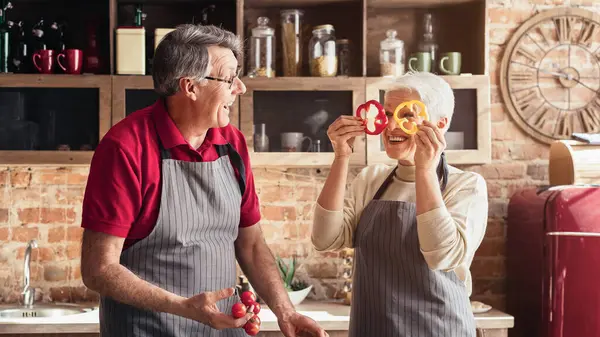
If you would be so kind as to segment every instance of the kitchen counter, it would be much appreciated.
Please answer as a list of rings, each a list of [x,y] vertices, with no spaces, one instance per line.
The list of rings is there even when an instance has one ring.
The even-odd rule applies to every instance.
[[[18,336],[34,334],[48,336],[99,336],[98,315],[98,309],[88,312],[69,316],[46,318],[20,318],[16,319],[0,318],[0,336]],[[346,336],[348,331],[350,307],[342,304],[330,302],[320,302],[307,300],[297,307],[298,312],[308,316],[319,322],[329,333],[331,337],[338,336]],[[513,317],[498,310],[493,309],[485,313],[475,315],[477,326],[481,336],[484,331],[485,336],[507,336],[507,330],[515,325]],[[260,336],[268,337],[281,336],[277,322],[273,313],[265,306],[259,314],[262,322]]]

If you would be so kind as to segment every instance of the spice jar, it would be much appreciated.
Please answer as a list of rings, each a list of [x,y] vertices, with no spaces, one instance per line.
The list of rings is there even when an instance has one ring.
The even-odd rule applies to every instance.
[[[311,75],[317,77],[329,77],[336,76],[337,72],[338,62],[336,51],[336,44],[334,28],[332,25],[327,24],[314,27],[312,33],[314,34],[309,43],[309,62]]]
[[[350,66],[351,61],[350,56],[351,58],[350,41],[347,39],[336,40],[336,45],[338,56],[338,61],[339,65],[338,70],[338,76],[350,76],[351,64]]]
[[[284,76],[300,76],[302,68],[302,45],[302,31],[301,20],[303,15],[303,11],[295,9],[281,10],[282,41],[283,55],[282,54],[283,64],[283,72]]]
[[[267,17],[258,17],[258,26],[252,29],[251,43],[250,48],[250,62],[248,76],[251,77],[266,77],[268,78],[275,77],[275,44],[274,29],[268,26],[269,20]]]
[[[395,77],[403,75],[405,67],[404,43],[402,40],[396,39],[397,31],[395,30],[388,30],[386,33],[387,38],[381,41],[380,46],[380,72],[382,77]]]

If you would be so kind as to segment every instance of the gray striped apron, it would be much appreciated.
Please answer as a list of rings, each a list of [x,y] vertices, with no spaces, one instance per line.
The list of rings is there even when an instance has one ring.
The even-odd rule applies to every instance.
[[[151,234],[123,251],[119,262],[142,279],[168,291],[187,298],[206,291],[214,291],[236,285],[236,261],[234,242],[238,235],[242,194],[245,189],[245,170],[239,154],[229,145],[214,145],[220,157],[214,162],[185,162],[171,159],[169,151],[162,146],[160,139],[162,189],[159,216]],[[242,329],[227,329],[219,331],[193,320],[170,314],[145,310],[121,303],[107,297],[102,297],[100,307],[100,330],[102,336],[111,337],[132,336],[143,337],[216,336],[247,336]],[[232,305],[240,298],[236,295],[218,302],[218,308],[230,316]],[[240,175],[238,182],[232,164],[236,166]]]
[[[354,245],[354,274],[352,288],[352,300],[349,337],[420,337],[441,336],[454,337],[461,336],[474,337],[477,332],[466,287],[454,272],[431,271],[420,251],[416,220],[416,205],[410,202],[379,200],[392,180],[396,170],[394,169],[384,182],[363,212],[356,230]]]

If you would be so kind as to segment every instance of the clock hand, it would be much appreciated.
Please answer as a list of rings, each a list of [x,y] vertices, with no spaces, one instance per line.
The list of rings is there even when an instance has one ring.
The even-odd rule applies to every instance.
[[[562,73],[554,72],[546,70],[536,68],[536,67],[526,64],[514,61],[511,62],[514,63],[531,68],[543,73],[559,77],[565,78],[571,80],[570,75],[569,75]]]
[[[575,81],[588,89],[594,92],[594,93],[598,93],[598,90],[596,90],[588,86],[579,80],[579,79],[572,77],[571,79]]]

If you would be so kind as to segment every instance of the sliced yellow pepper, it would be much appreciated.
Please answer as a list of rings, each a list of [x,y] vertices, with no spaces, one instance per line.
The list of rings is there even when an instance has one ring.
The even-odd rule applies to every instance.
[[[429,117],[427,112],[426,107],[421,101],[415,100],[405,102],[398,105],[395,110],[393,116],[395,120],[403,131],[408,134],[415,134],[418,130],[417,124],[415,122],[411,122],[412,126],[411,129],[405,129],[404,123],[408,122],[408,119],[405,117],[401,119],[398,116],[398,112],[405,107],[409,107],[412,111],[415,104],[421,108],[418,116],[423,118],[423,119],[428,121]]]

